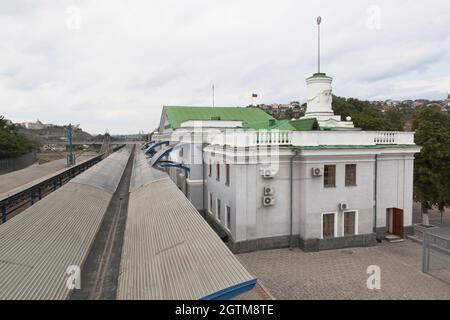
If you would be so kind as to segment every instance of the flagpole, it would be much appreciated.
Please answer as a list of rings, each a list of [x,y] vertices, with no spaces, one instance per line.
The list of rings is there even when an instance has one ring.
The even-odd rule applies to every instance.
[[[320,15],[317,19],[318,31],[318,73],[320,73],[320,30],[321,18]]]
[[[215,106],[215,91],[214,93],[215,89],[214,84],[212,86],[212,99],[213,109]]]

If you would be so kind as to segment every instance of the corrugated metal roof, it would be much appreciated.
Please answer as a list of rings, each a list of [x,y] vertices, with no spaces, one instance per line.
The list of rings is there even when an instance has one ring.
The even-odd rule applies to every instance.
[[[115,192],[125,169],[128,160],[130,155],[130,145],[112,154],[108,157],[109,161],[101,161],[83,174],[76,177],[71,181],[75,183],[88,185],[101,188],[111,193]]]
[[[130,182],[130,193],[141,187],[146,184],[160,179],[167,178],[167,174],[158,170],[148,170],[150,158],[149,160],[142,152],[136,152],[134,158],[132,174]]]
[[[141,152],[137,149],[133,171],[126,227],[125,231],[117,297],[119,299],[201,299],[235,286],[250,282],[254,284],[254,279],[205,221],[184,195],[165,174],[152,168],[145,162]]]
[[[82,266],[86,258],[112,196],[114,185],[117,185],[121,177],[116,171],[121,171],[126,164],[130,152],[130,148],[124,148],[83,173],[79,177],[86,175],[90,178],[81,179],[77,182],[73,180],[13,218],[6,224],[0,225],[0,288],[0,299],[63,299],[68,297],[71,292],[65,285],[69,275],[65,272],[70,265]],[[96,180],[90,171],[95,169],[98,174]]]

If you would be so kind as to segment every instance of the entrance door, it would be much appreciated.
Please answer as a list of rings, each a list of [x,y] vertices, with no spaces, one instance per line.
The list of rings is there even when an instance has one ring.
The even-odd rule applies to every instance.
[[[403,211],[404,210],[395,208],[393,209],[392,226],[393,234],[398,236],[402,237],[404,236],[403,231]]]

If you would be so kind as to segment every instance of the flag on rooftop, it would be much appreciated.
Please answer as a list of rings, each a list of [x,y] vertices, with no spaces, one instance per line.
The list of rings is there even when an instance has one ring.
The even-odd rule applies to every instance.
[[[256,98],[259,96],[255,93],[253,93],[252,96],[252,98]]]

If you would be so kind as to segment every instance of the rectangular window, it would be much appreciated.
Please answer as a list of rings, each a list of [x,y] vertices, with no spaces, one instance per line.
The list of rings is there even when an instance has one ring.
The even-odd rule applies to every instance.
[[[213,211],[213,197],[211,193],[209,193],[209,211],[212,215]]]
[[[346,164],[345,169],[345,185],[348,186],[356,186],[356,164]]]
[[[208,176],[211,177],[212,173],[212,167],[211,160],[209,160],[208,169]]]
[[[220,165],[218,162],[216,165],[216,169],[217,177],[216,176],[217,181],[220,181]]]
[[[225,183],[228,187],[230,184],[230,165],[228,164],[225,165],[226,173],[226,179]]]
[[[231,209],[227,204],[226,209],[226,228],[229,230],[231,230]]]
[[[333,238],[335,234],[335,215],[334,213],[331,213],[327,214],[323,214],[323,223],[322,227],[323,233],[323,238]]]
[[[324,168],[324,187],[334,187],[336,186],[335,182],[336,178],[336,165],[325,165]]]
[[[344,236],[348,236],[355,235],[356,233],[356,212],[352,211],[348,211],[350,212],[344,212]]]
[[[184,149],[182,147],[179,152],[179,156],[182,157],[183,157],[184,153]]]
[[[220,222],[221,218],[221,200],[217,198],[216,201],[216,217]]]

